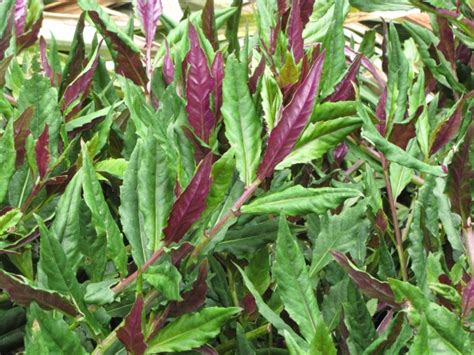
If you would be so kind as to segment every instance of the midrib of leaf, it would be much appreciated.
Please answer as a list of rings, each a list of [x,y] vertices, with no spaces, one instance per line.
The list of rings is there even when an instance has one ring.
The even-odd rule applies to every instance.
[[[308,303],[303,289],[300,281],[299,276],[305,271],[301,270],[300,274],[295,276],[298,276],[294,279],[297,281],[298,289],[299,292],[303,301],[304,306],[307,314],[308,314],[313,330],[314,333],[316,333],[316,320],[315,320]],[[311,288],[309,292],[312,292]]]
[[[335,239],[332,239],[334,240],[330,243],[330,247],[326,249],[322,256],[315,265],[311,267],[309,273],[309,277],[312,278],[314,273],[318,268],[321,263],[321,262],[328,254],[331,249],[333,249],[334,246],[339,239],[339,238]]]

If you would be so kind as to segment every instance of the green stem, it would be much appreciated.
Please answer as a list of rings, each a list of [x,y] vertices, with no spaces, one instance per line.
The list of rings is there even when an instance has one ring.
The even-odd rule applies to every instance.
[[[267,334],[271,332],[271,325],[270,323],[266,323],[266,324],[246,333],[245,334],[245,338],[248,340],[252,340],[257,338],[263,335]],[[216,351],[220,354],[230,350],[236,347],[237,343],[235,339],[233,339],[229,341],[216,347]]]

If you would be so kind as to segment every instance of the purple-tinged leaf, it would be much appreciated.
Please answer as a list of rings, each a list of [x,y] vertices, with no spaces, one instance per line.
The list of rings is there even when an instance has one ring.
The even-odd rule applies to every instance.
[[[116,72],[121,75],[131,80],[136,84],[143,87],[146,87],[147,79],[147,75],[141,60],[140,52],[135,50],[131,47],[115,32],[109,30],[106,25],[100,17],[99,13],[95,11],[88,11],[89,16],[105,39],[114,59]]]
[[[292,52],[295,59],[295,63],[299,63],[302,58],[303,58],[304,54],[303,30],[300,9],[300,0],[293,0],[292,4],[287,33],[289,42],[289,48]]]
[[[13,20],[11,16],[9,16],[3,32],[3,37],[0,38],[0,60],[3,60],[5,56],[5,53],[8,48],[10,44],[10,40],[12,35],[13,24]]]
[[[474,142],[474,124],[471,124],[465,137],[463,143],[459,149],[454,155],[449,170],[447,186],[447,190],[451,203],[453,211],[460,215],[462,219],[462,223],[465,224],[469,216],[471,216],[471,206],[472,202],[471,191],[471,185],[474,180],[474,171],[470,161],[470,152],[472,149]]]
[[[472,277],[463,290],[462,297],[462,314],[463,318],[469,316],[471,312],[474,308],[474,277],[473,279]]]
[[[377,82],[378,86],[382,89],[386,86],[385,82],[382,78],[377,69],[368,58],[363,55],[362,56],[361,63],[363,67],[365,67],[371,74]],[[345,54],[350,60],[354,61],[357,56],[360,54],[356,52],[350,48],[346,46],[345,49]]]
[[[132,308],[130,312],[125,319],[125,324],[117,332],[117,336],[120,341],[124,344],[129,353],[136,355],[140,355],[144,354],[147,348],[142,330],[142,315],[144,303],[143,297],[140,293],[136,299]]]
[[[459,43],[456,49],[456,53],[455,55],[457,60],[458,60],[465,65],[469,65],[471,58],[473,55],[473,51],[465,45],[463,43]]]
[[[26,150],[25,146],[26,140],[30,132],[29,126],[33,117],[34,111],[32,107],[25,108],[25,110],[13,124],[14,130],[14,135],[15,147],[17,152],[16,161],[16,167],[19,168],[23,163]]]
[[[193,26],[189,24],[189,29],[190,49],[187,55],[186,60],[189,66],[186,83],[186,95],[187,101],[186,110],[189,122],[195,133],[200,139],[207,143],[211,132],[215,125],[215,118],[210,108],[210,96],[214,88],[214,81],[210,72],[206,56],[200,45],[197,33]]]
[[[357,80],[357,76],[361,63],[362,58],[362,54],[358,54],[353,62],[346,75],[334,91],[325,101],[333,102],[342,101],[349,101],[355,99],[355,92],[354,85]]]
[[[455,111],[451,117],[441,126],[436,135],[433,143],[430,150],[430,154],[433,155],[447,144],[458,134],[462,121],[462,114],[464,106],[464,101],[460,101]]]
[[[300,0],[300,5],[301,11],[300,9],[302,26],[304,28],[305,26],[308,22],[313,11],[315,0]]]
[[[216,34],[215,14],[214,9],[214,0],[207,0],[202,12],[201,16],[202,28],[204,34],[211,44],[215,52],[218,50],[218,42]]]
[[[169,85],[173,82],[174,78],[175,69],[174,66],[170,53],[169,47],[167,42],[165,42],[166,50],[166,52],[163,61],[163,68],[162,70],[164,79],[167,85]]]
[[[29,0],[16,0],[15,3],[15,7],[14,20],[15,26],[16,36],[18,36],[22,35],[25,29],[27,15],[28,1]]]
[[[24,306],[28,306],[31,302],[35,302],[44,309],[50,310],[57,309],[70,316],[77,316],[79,313],[74,305],[65,297],[53,291],[43,290],[27,284],[27,280],[21,276],[17,276],[6,272],[0,269],[0,288],[7,292],[14,303]]]
[[[379,300],[385,302],[393,307],[398,308],[399,306],[395,300],[394,294],[388,283],[380,281],[374,278],[369,274],[360,270],[350,262],[350,260],[343,254],[337,251],[332,251],[331,254],[339,265],[346,271],[362,293],[363,293],[369,297],[378,299]]]
[[[192,289],[182,294],[182,301],[178,302],[173,302],[171,306],[170,316],[176,317],[184,314],[196,311],[200,307],[204,304],[207,292],[207,284],[206,282],[208,274],[208,264],[207,259],[204,259],[199,268],[199,272],[196,280],[193,284]]]
[[[263,55],[258,65],[255,69],[253,74],[252,75],[249,80],[249,88],[252,95],[255,94],[257,88],[257,84],[260,77],[262,76],[265,69],[265,58]]]
[[[212,355],[218,355],[218,353],[214,348],[209,345],[205,345],[198,348],[192,349],[193,351],[201,354]]]
[[[48,78],[50,79],[51,85],[54,85],[54,73],[48,61],[48,59],[46,51],[46,44],[45,40],[43,36],[41,36],[39,40],[40,53],[41,63],[43,70]]]
[[[437,48],[441,51],[448,61],[451,63],[452,69],[456,70],[456,66],[455,45],[454,36],[447,19],[437,15],[437,20],[439,31],[440,40]]]
[[[284,15],[288,9],[288,5],[287,0],[277,0],[278,16],[280,17]]]
[[[348,147],[345,143],[341,143],[335,148],[334,153],[334,158],[339,165],[342,164],[343,161],[348,151]]]
[[[199,219],[207,204],[206,202],[211,184],[211,171],[213,159],[212,153],[209,153],[200,164],[194,176],[189,184],[175,202],[170,213],[167,226],[164,230],[165,240],[165,244],[169,245],[174,242],[179,242],[191,226]]]
[[[387,93],[387,87],[385,87],[383,92],[377,105],[375,114],[379,121],[380,122],[376,125],[377,129],[382,136],[385,136],[386,126],[386,112],[385,107],[386,109]]]
[[[222,88],[224,76],[224,66],[223,57],[221,52],[217,52],[214,58],[212,65],[212,75],[214,79],[214,111],[216,118],[216,122],[220,114],[220,110],[222,105]]]
[[[412,120],[406,124],[394,124],[392,130],[390,134],[390,141],[401,148],[405,150],[410,140],[416,136],[416,131],[415,122],[416,121]]]
[[[192,244],[185,242],[177,249],[172,250],[170,253],[171,263],[176,266],[180,266],[179,265],[183,259],[187,256],[194,250],[194,246]]]
[[[41,16],[31,27],[27,32],[25,32],[19,36],[17,36],[17,41],[16,39],[18,50],[18,52],[35,44],[38,38],[41,27],[42,25],[43,17],[41,14]]]
[[[50,158],[49,149],[49,130],[46,124],[44,130],[39,137],[36,143],[35,148],[36,163],[37,163],[39,174],[40,179],[43,179],[46,174],[48,170],[49,162]]]
[[[313,109],[317,94],[324,61],[324,54],[323,52],[317,60],[316,60],[307,76],[297,88],[293,97],[289,104],[282,110],[281,117],[277,125],[271,132],[263,159],[259,167],[257,175],[261,180],[271,175],[276,165],[282,161],[292,150],[297,140],[307,123]]]
[[[93,56],[88,64],[73,82],[65,89],[61,107],[62,112],[66,114],[66,121],[72,117],[76,113],[80,111],[82,104],[89,92],[94,74],[99,60],[99,51],[100,43]]]
[[[147,342],[154,338],[158,333],[166,322],[168,318],[168,316],[170,312],[170,307],[167,307],[159,314],[155,316],[152,323],[149,327],[150,331],[149,332],[146,340]]]

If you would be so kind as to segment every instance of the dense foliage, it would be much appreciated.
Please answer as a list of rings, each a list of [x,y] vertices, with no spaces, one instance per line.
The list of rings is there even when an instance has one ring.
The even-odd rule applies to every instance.
[[[136,354],[168,352],[270,354],[467,354],[472,351],[474,322],[474,236],[471,225],[474,172],[473,77],[474,26],[472,0],[430,0],[351,1],[345,0],[255,1],[256,33],[242,36],[241,0],[228,9],[214,11],[213,0],[178,23],[162,15],[160,0],[137,0],[133,9],[146,45],[140,49],[134,41],[134,25],[120,29],[94,0],[79,0],[82,13],[69,53],[58,52],[56,41],[39,37],[43,8],[38,0],[2,0],[0,8],[0,353],[40,354]],[[365,12],[422,10],[421,17],[382,22],[375,16],[358,28],[344,25],[356,7]],[[83,30],[88,22],[99,32],[91,44],[84,41]]]

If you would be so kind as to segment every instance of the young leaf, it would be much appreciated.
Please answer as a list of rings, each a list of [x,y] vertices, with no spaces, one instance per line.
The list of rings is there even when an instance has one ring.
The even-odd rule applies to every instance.
[[[325,101],[333,102],[355,100],[355,94],[354,85],[356,84],[357,76],[360,67],[362,56],[360,53],[353,62],[350,67],[345,76],[335,89],[333,93]]]
[[[179,288],[181,280],[181,275],[177,269],[171,263],[167,262],[163,262],[158,265],[150,267],[143,275],[143,279],[147,282],[154,288],[158,290],[167,300],[181,300],[181,297],[179,293]]]
[[[51,85],[53,85],[55,80],[55,76],[53,71],[49,63],[46,51],[46,42],[43,36],[41,36],[39,40],[40,54],[41,62],[43,70],[48,78],[50,79]]]
[[[18,36],[22,35],[25,29],[27,17],[28,1],[26,0],[16,0],[15,3],[14,19],[15,27],[15,34]]]
[[[300,185],[296,185],[279,192],[270,193],[256,199],[249,204],[245,205],[240,209],[242,213],[256,214],[267,213],[275,214],[282,213],[292,216],[314,212],[320,214],[337,207],[344,201],[349,198],[361,196],[361,194],[358,190],[345,188],[305,188]]]
[[[306,125],[313,108],[316,97],[321,76],[324,59],[324,54],[321,54],[315,62],[307,76],[297,88],[293,97],[289,104],[282,109],[281,118],[277,125],[271,132],[268,140],[267,147],[257,173],[258,178],[262,180],[271,175],[276,165],[280,163],[292,150],[299,136]]]
[[[216,34],[216,28],[214,8],[214,0],[206,0],[205,6],[202,11],[201,18],[203,32],[206,37],[209,41],[215,51],[218,49],[218,42]]]
[[[189,27],[190,49],[185,60],[189,66],[186,83],[186,96],[187,100],[186,111],[188,114],[188,120],[196,135],[205,142],[208,143],[211,132],[215,125],[215,118],[211,111],[210,102],[210,96],[214,88],[214,82],[209,69],[208,61],[199,41],[197,32],[191,23]]]
[[[240,309],[235,307],[230,307],[226,308],[220,307],[208,307],[199,312],[182,316],[178,318],[159,331],[158,335],[148,342],[148,353],[169,352],[174,352],[190,350],[204,344],[213,338],[218,334],[221,327],[231,318],[240,313]]]
[[[259,162],[261,150],[261,123],[257,115],[255,107],[247,85],[247,70],[234,56],[230,56],[227,61],[223,86],[223,103],[221,111],[224,119],[226,136],[234,150],[236,158],[236,166],[242,181],[247,185],[251,184],[255,178],[255,173]]]
[[[322,322],[315,296],[313,292],[304,257],[298,245],[296,240],[292,235],[287,224],[286,217],[282,214],[280,218],[278,237],[276,245],[276,258],[272,271],[279,288],[279,293],[286,310],[294,321],[298,324],[302,334],[308,342],[311,342],[316,333],[318,323]]]
[[[222,96],[224,73],[224,62],[223,57],[221,52],[217,52],[214,58],[211,69],[212,75],[214,79],[214,107],[213,105],[214,110],[214,114],[217,122],[221,108],[223,99]]]
[[[170,53],[169,47],[166,41],[165,43],[166,49],[166,53],[163,60],[163,70],[162,68],[164,78],[166,83],[169,85],[173,82],[175,73],[175,70],[173,62]]]
[[[35,150],[36,161],[37,165],[40,179],[44,178],[47,172],[50,159],[49,146],[49,130],[47,125],[45,125],[44,131],[39,137],[37,143],[36,141]]]
[[[119,340],[123,343],[128,351],[129,352],[134,355],[141,355],[145,353],[147,347],[142,329],[142,315],[144,303],[143,297],[140,293],[136,298],[136,299],[129,314],[125,319],[125,323],[117,332],[117,336]]]
[[[299,63],[302,59],[304,55],[304,46],[302,32],[303,34],[303,25],[301,17],[300,0],[292,0],[292,3],[290,15],[288,27],[288,35],[289,47],[292,52],[295,59],[295,63]]]
[[[168,224],[164,231],[165,239],[165,243],[168,245],[174,242],[178,242],[185,234],[188,230],[200,217],[206,206],[206,200],[210,190],[211,182],[210,176],[211,172],[213,156],[210,152],[200,164],[194,176],[188,186],[180,195],[173,206],[168,220]]]
[[[431,146],[430,153],[431,155],[437,152],[451,141],[457,134],[461,125],[463,116],[463,109],[464,107],[463,100],[457,104],[457,107],[452,115],[435,133],[435,138]]]
[[[13,119],[10,119],[3,134],[0,138],[0,166],[2,167],[0,171],[0,203],[2,203],[5,198],[8,191],[8,186],[11,178],[15,172],[16,151],[15,147],[13,125]]]

